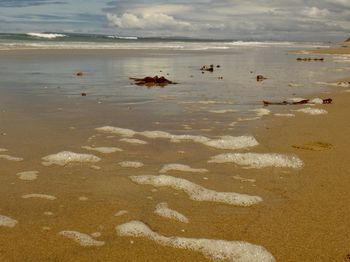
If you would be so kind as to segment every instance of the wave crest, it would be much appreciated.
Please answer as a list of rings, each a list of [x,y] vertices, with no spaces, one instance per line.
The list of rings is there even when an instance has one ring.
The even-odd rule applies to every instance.
[[[53,39],[58,38],[65,37],[67,36],[63,34],[49,33],[27,33],[26,35],[33,37],[49,39]]]

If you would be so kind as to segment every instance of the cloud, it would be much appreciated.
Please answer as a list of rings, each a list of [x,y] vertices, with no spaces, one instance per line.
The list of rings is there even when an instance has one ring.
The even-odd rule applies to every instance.
[[[140,16],[130,13],[125,13],[120,16],[113,14],[108,13],[107,18],[110,23],[118,28],[127,29],[172,29],[185,30],[189,30],[193,29],[190,23],[183,21],[177,20],[173,17],[169,15],[162,13],[154,13],[144,14]]]
[[[323,18],[328,17],[330,13],[328,9],[324,8],[325,9],[320,9],[316,7],[306,7],[302,12],[302,14],[310,18]]]
[[[37,6],[41,5],[52,4],[65,4],[67,3],[62,1],[44,0],[1,0],[0,3],[0,7],[14,8],[23,7]]]

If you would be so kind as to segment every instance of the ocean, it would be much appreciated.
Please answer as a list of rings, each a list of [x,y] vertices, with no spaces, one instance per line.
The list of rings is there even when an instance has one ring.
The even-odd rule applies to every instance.
[[[50,33],[33,33],[11,34],[6,34],[2,33],[0,36],[0,49],[11,49],[34,48],[51,49],[49,48],[62,49],[78,49],[82,48],[87,49],[139,49],[143,50],[147,49],[158,50],[227,50],[245,47],[268,47],[275,46],[279,47],[308,48],[326,47],[329,43],[295,42],[281,42],[267,41],[263,42],[234,40],[230,39],[224,40],[204,39],[180,38],[158,38],[156,37],[150,38],[131,36],[103,35],[89,34]]]

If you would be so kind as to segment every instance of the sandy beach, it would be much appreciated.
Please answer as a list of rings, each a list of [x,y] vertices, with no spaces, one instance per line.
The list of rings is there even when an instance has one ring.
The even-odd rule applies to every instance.
[[[235,250],[230,244],[198,244],[198,239],[240,241],[260,246],[277,261],[348,261],[350,255],[349,240],[350,216],[348,206],[350,195],[347,184],[349,180],[348,159],[350,152],[349,88],[328,85],[326,90],[315,93],[309,92],[307,97],[333,98],[333,103],[325,105],[280,105],[264,107],[272,111],[255,122],[243,121],[237,132],[229,127],[232,120],[243,116],[228,111],[228,116],[219,114],[223,108],[204,108],[203,100],[212,101],[205,97],[189,112],[180,110],[171,104],[177,94],[167,95],[161,102],[169,104],[169,109],[158,105],[124,105],[118,100],[109,103],[92,92],[88,93],[89,100],[82,100],[79,88],[67,95],[58,88],[33,92],[15,89],[10,92],[1,89],[2,121],[0,147],[4,149],[0,154],[15,157],[23,157],[23,161],[1,159],[0,192],[0,215],[14,220],[0,220],[5,226],[0,227],[0,261],[113,261],[208,261],[220,257],[216,252],[226,245]],[[274,166],[262,167],[253,163],[246,165],[210,162],[214,157],[224,153],[281,154],[288,157],[289,165],[285,167],[286,159],[279,161],[282,167]],[[97,156],[100,160],[62,166],[52,163],[44,157],[67,150]],[[214,191],[215,196],[208,200],[212,192],[199,189],[188,183],[183,186],[161,186],[138,182],[134,177],[159,175],[181,178]],[[143,222],[155,233],[129,235],[121,233],[119,226],[136,220]],[[215,138],[232,134],[236,135],[252,135],[260,144],[255,146],[252,136],[247,138],[249,147],[230,141],[231,148],[222,148]],[[60,56],[60,51],[24,51],[4,52],[4,57],[34,57],[41,54],[44,60]],[[154,210],[163,202],[187,218],[189,223],[160,216]],[[250,196],[249,201],[241,196],[230,203],[227,194],[223,199],[217,196],[217,192],[236,192]],[[328,114],[310,115],[295,111],[307,107],[322,109]],[[348,48],[317,50],[320,54],[348,54]],[[180,72],[189,71],[182,81],[189,82],[191,71],[198,80],[202,73],[186,68]],[[271,261],[252,251],[256,258],[242,261]],[[274,112],[294,114],[295,118],[274,116]],[[102,128],[108,125],[125,129],[112,132]],[[164,165],[172,163],[187,165],[172,169]],[[204,82],[215,83],[219,80],[213,77],[199,83],[205,87]],[[213,52],[209,57],[222,58],[225,54]],[[61,51],[67,56],[76,55],[76,51]],[[120,52],[126,57],[139,55],[131,52]],[[255,107],[261,111],[262,101],[256,101]],[[95,56],[110,56],[109,50],[99,54]],[[80,51],[79,58],[86,56],[89,51]],[[222,71],[224,79],[229,78],[229,71]],[[146,130],[169,131],[147,134]],[[158,90],[149,90],[153,96],[159,95]],[[169,67],[170,77],[177,72]],[[302,91],[293,89],[285,92],[297,93]],[[189,60],[203,55],[195,53]],[[157,56],[155,51],[144,56]],[[248,84],[258,85],[253,78]],[[267,83],[256,88],[269,88]],[[231,104],[225,104],[224,109],[231,109]],[[317,64],[312,70],[323,69]],[[275,164],[276,156],[268,159]],[[72,231],[85,234],[75,236]],[[20,174],[24,171],[35,171],[31,173]],[[125,76],[130,73],[125,66]],[[192,94],[184,88],[185,95]],[[225,260],[234,261],[228,255]],[[167,52],[161,55],[168,59]],[[261,164],[265,160],[254,160]],[[296,63],[294,56],[289,59]],[[182,137],[185,133],[193,136]],[[103,101],[102,106],[95,101]]]

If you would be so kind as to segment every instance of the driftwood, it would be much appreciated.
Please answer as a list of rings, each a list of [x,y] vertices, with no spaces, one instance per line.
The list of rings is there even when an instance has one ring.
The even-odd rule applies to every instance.
[[[279,102],[271,102],[263,100],[263,102],[262,100],[264,106],[273,105],[293,105],[306,104],[310,102],[310,99],[305,99],[300,101],[294,102],[285,101]],[[330,98],[326,99],[323,99],[323,104],[330,104],[332,103],[332,99]]]
[[[162,76],[160,77],[156,76],[152,77],[149,76],[142,78],[134,78],[130,77],[129,79],[134,80],[136,85],[140,85],[151,86],[165,86],[169,84],[176,84],[178,83],[169,80]]]
[[[309,61],[307,62],[314,61],[321,61],[322,62],[326,59],[322,58],[297,58],[296,60],[300,62],[303,61]]]

